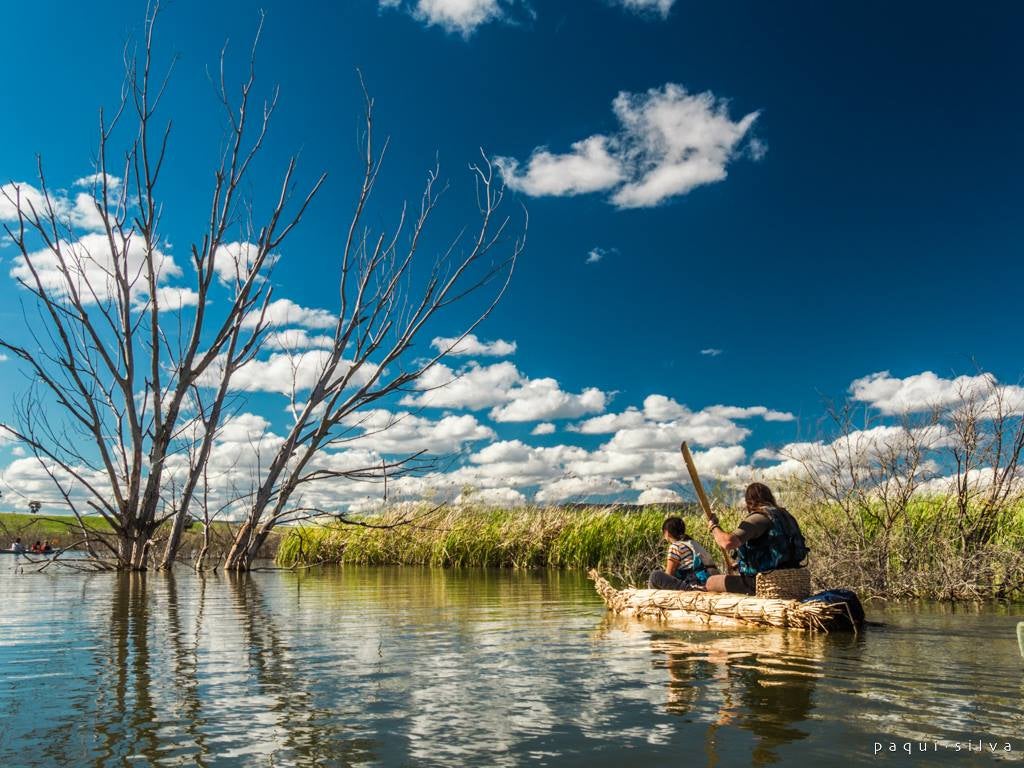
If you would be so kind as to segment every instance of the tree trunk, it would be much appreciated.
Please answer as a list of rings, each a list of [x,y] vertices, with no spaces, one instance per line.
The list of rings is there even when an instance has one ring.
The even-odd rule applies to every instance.
[[[187,517],[187,514],[183,508],[174,516],[171,531],[169,535],[161,562],[159,566],[160,570],[169,570],[177,557]]]
[[[236,533],[231,547],[223,565],[223,570],[227,571],[240,570],[247,570],[247,565],[243,564],[248,547],[249,540],[254,526],[250,520],[246,520]]]
[[[247,521],[240,530],[225,562],[224,569],[231,571],[246,571],[250,570],[260,550],[265,543],[272,529],[272,526],[263,526],[253,532],[253,526]]]

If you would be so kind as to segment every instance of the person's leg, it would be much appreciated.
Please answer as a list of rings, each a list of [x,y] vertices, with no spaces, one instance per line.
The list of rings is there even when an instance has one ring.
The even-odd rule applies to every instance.
[[[755,582],[753,578],[740,575],[717,575],[709,577],[705,588],[709,592],[726,592],[742,594],[754,594],[755,590]]]
[[[667,573],[662,568],[657,568],[650,574],[649,587],[655,589],[662,589],[675,590],[687,588],[684,582]]]

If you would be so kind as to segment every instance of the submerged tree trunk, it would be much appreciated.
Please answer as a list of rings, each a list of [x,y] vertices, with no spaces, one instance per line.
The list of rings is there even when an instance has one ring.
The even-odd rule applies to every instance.
[[[171,568],[178,554],[187,517],[186,514],[179,513],[173,516],[172,521],[171,530],[167,540],[159,567],[160,570],[167,570]]]

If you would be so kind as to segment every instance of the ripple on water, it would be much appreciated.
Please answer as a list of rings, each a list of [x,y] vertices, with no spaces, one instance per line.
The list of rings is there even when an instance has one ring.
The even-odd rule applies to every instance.
[[[242,578],[150,575],[21,575],[0,571],[6,618],[0,626],[0,753],[21,755],[25,765],[322,765],[574,764],[606,765],[678,759],[683,748],[726,766],[802,759],[845,764],[870,761],[874,741],[1015,738],[1020,726],[1021,669],[1010,612],[951,614],[922,606],[877,613],[889,626],[856,638],[767,630],[724,631],[644,624],[609,618],[587,582],[575,574],[463,572],[416,569],[348,568],[306,573],[261,573]],[[963,756],[944,751],[928,758],[963,764]]]

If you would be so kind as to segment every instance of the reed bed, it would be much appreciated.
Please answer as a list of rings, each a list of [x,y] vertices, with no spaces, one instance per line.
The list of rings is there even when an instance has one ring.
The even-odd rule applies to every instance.
[[[596,567],[634,581],[662,556],[661,525],[667,513],[658,508],[627,510],[600,507],[577,509],[535,507],[514,509],[475,507],[453,507],[420,514],[406,510],[359,518],[349,522],[299,528],[287,532],[278,551],[278,564],[290,566],[323,562],[374,565],[405,564],[450,567],[486,567],[586,569]],[[694,515],[689,527],[703,526]]]
[[[664,562],[665,547],[661,539],[661,524],[667,515],[681,512],[653,507],[630,509],[602,507],[565,508],[553,507],[496,508],[461,506],[433,510],[398,510],[338,523],[283,530],[277,561],[284,566],[336,563],[376,565],[407,564],[437,566],[596,569],[622,583],[645,587],[649,569]],[[968,600],[1024,599],[1024,507],[1008,507],[994,539],[967,547],[958,535],[946,500],[939,498],[912,502],[898,519],[886,527],[873,526],[873,513],[851,520],[850,513],[785,491],[780,499],[798,518],[809,544],[812,592],[837,586],[852,589],[864,598]],[[720,553],[707,533],[702,517],[695,511],[681,514],[690,533],[718,559]],[[722,526],[729,528],[740,520],[742,510],[721,508]]]

